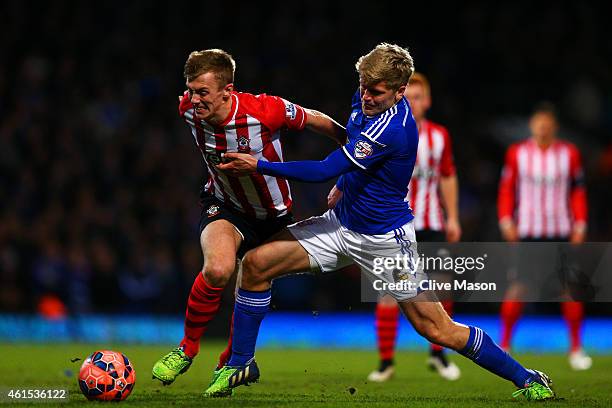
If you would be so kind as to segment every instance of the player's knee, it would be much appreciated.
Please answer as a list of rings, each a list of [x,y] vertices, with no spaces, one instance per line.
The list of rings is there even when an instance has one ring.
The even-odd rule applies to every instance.
[[[430,333],[431,337],[430,341],[436,344],[449,348],[456,350],[460,350],[465,344],[462,341],[462,337],[461,333],[460,326],[450,320],[449,322],[444,322],[436,326]]]
[[[204,265],[204,275],[207,283],[214,287],[224,287],[230,279],[234,271],[234,266],[223,263],[212,261],[214,262],[209,262]]]
[[[445,336],[445,332],[443,328],[431,321],[423,321],[414,326],[415,328],[420,335],[426,338],[429,342],[445,346],[447,339]]]
[[[249,251],[242,260],[242,287],[244,288],[249,287],[258,283],[262,281],[264,273],[262,263],[260,257],[258,257],[254,251]]]
[[[379,299],[378,303],[384,307],[398,307],[398,303],[397,302],[392,296],[388,295],[384,295]]]
[[[424,331],[424,337],[425,337],[431,342],[437,344],[441,344],[443,341],[442,331],[435,325],[433,324],[429,324],[431,325],[427,325]]]

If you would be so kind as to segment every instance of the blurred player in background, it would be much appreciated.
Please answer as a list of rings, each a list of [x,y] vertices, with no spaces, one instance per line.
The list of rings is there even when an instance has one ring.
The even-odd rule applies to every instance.
[[[200,347],[200,339],[219,309],[223,290],[237,268],[237,258],[292,222],[291,208],[292,199],[288,182],[283,178],[253,173],[248,177],[238,178],[219,172],[216,167],[226,152],[243,152],[268,162],[278,162],[283,160],[280,138],[281,129],[302,130],[306,128],[328,136],[342,144],[347,137],[344,128],[327,116],[319,112],[303,108],[279,97],[236,92],[233,85],[235,66],[233,58],[223,50],[211,49],[191,52],[183,69],[187,87],[179,106],[179,114],[188,125],[205,162],[208,172],[208,178],[201,195],[200,243],[204,260],[203,269],[196,277],[188,298],[184,328],[184,336],[178,347],[160,359],[153,367],[153,377],[169,385],[189,368]],[[231,335],[230,343],[220,357],[218,367],[224,366],[231,352]]]
[[[587,228],[587,199],[580,153],[575,145],[557,138],[558,121],[554,108],[551,104],[542,104],[533,113],[529,122],[531,137],[508,148],[498,194],[498,212],[499,224],[503,238],[509,242],[569,242],[577,244],[584,242]],[[584,305],[579,302],[570,301],[561,303],[561,310],[568,326],[570,337],[569,363],[574,370],[585,370],[591,368],[592,360],[582,349],[580,332],[584,314]],[[506,350],[510,349],[513,329],[520,317],[525,304],[515,300],[521,297],[522,285],[514,284],[509,289],[501,308],[502,332],[501,346]]]
[[[456,242],[460,240],[461,234],[458,212],[458,182],[452,152],[451,139],[445,127],[426,119],[426,113],[431,105],[431,94],[429,82],[423,74],[414,72],[404,94],[408,100],[419,131],[419,142],[416,162],[408,191],[409,202],[414,212],[414,224],[417,242]],[[394,375],[394,353],[399,324],[399,309],[396,301],[391,296],[382,296],[377,304],[375,316],[377,343],[380,359],[379,368],[369,374],[368,381],[385,382]],[[455,380],[460,377],[460,370],[453,362],[449,361],[442,347],[431,343],[428,365],[446,379]],[[337,185],[332,188],[328,197],[328,207],[332,209],[343,194],[339,188],[342,182],[340,178]],[[441,302],[448,314],[452,315],[452,299]]]
[[[205,392],[205,397],[228,396],[234,387],[257,381],[260,375],[254,358],[256,342],[261,322],[269,309],[272,279],[283,275],[311,271],[326,273],[357,263],[367,279],[400,286],[383,287],[382,291],[394,297],[415,329],[431,342],[452,348],[486,369],[512,382],[519,388],[514,395],[522,395],[533,401],[554,398],[548,377],[541,372],[526,369],[504,351],[480,328],[458,324],[452,321],[439,302],[431,301],[429,294],[414,287],[426,277],[421,268],[414,267],[418,254],[412,212],[406,198],[408,186],[416,160],[419,139],[417,127],[404,94],[405,89],[414,70],[412,58],[408,51],[396,45],[382,43],[359,59],[356,66],[359,73],[360,89],[355,97],[347,127],[348,143],[321,161],[305,161],[281,163],[268,162],[246,154],[227,153],[228,163],[219,164],[218,168],[233,175],[249,176],[254,172],[309,182],[322,182],[342,175],[343,196],[334,208],[320,216],[310,218],[288,227],[262,246],[248,252],[243,259],[243,271],[235,302],[232,358]],[[374,273],[375,259],[391,259],[400,253],[412,258],[411,266]]]

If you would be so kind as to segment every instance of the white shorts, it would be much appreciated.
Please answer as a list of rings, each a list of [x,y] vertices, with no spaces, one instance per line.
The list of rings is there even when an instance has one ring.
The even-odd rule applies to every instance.
[[[397,301],[404,301],[414,297],[420,292],[417,288],[420,281],[426,279],[422,267],[418,267],[418,252],[413,223],[409,222],[403,226],[385,234],[373,235],[363,234],[352,231],[341,225],[333,210],[329,210],[322,215],[313,217],[288,226],[290,232],[316,262],[322,272],[331,272],[352,264],[357,264],[368,279],[373,285],[376,280],[377,290],[393,296]],[[381,268],[381,260],[390,258],[396,259],[401,257],[404,261],[401,268]],[[388,290],[388,284],[397,284],[398,282],[405,283],[401,285],[403,289],[396,289],[397,285]],[[384,289],[378,289],[382,286],[380,281],[387,284]],[[408,259],[408,268],[404,267]]]

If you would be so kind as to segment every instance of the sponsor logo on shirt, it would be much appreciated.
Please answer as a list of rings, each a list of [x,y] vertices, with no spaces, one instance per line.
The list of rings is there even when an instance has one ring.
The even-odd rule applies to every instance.
[[[368,143],[362,140],[356,143],[354,151],[354,155],[356,159],[362,159],[372,155],[373,151],[372,146]]]
[[[437,174],[435,170],[421,166],[415,166],[413,172],[412,178],[417,179],[428,180],[437,177]]]
[[[404,281],[409,279],[409,275],[408,272],[398,269],[394,269],[392,273],[392,277],[393,276],[395,282],[399,282]]]
[[[206,153],[206,160],[213,165],[215,165],[215,166],[221,163],[222,161],[222,159],[218,154],[214,153]]]

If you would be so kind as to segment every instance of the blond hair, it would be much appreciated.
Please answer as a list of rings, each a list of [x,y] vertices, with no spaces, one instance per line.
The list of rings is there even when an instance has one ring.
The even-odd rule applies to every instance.
[[[367,86],[372,86],[380,82],[385,81],[388,89],[398,90],[402,85],[407,85],[410,78],[414,72],[414,65],[413,60],[408,50],[394,44],[381,43],[367,54],[359,58],[355,65],[360,77],[360,81]]]
[[[184,66],[184,76],[189,83],[201,75],[210,72],[214,73],[216,78],[219,82],[220,88],[234,81],[234,74],[236,66],[235,62],[230,54],[220,49],[207,49],[209,50],[195,51],[191,52]]]
[[[426,77],[422,74],[418,72],[414,72],[410,79],[408,83],[408,85],[421,85],[424,91],[425,95],[429,97],[431,94],[430,86],[429,82]]]

